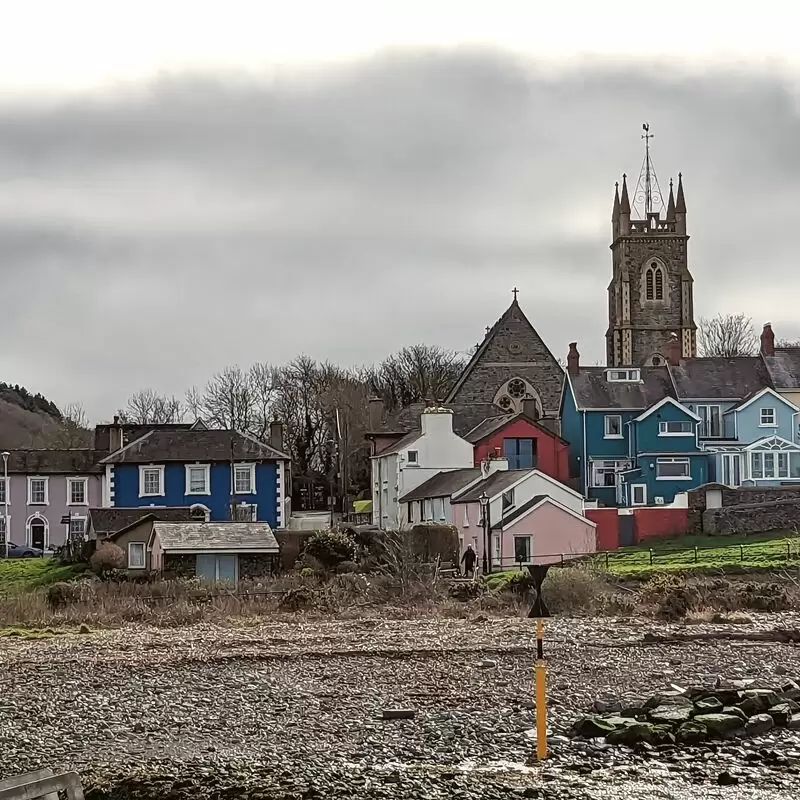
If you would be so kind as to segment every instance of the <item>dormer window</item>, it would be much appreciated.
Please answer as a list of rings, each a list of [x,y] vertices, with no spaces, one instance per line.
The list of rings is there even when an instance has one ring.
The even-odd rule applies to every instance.
[[[418,450],[407,450],[407,464],[414,465],[418,464]]]
[[[606,377],[609,382],[638,382],[640,379],[640,369],[612,369],[607,370]]]

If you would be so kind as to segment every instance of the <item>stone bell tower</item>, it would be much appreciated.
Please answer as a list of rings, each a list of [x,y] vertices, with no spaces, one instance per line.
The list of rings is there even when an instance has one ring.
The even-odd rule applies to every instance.
[[[693,279],[688,269],[685,196],[680,172],[675,196],[671,179],[666,210],[650,155],[650,127],[645,124],[643,138],[645,142],[645,157],[634,195],[633,214],[625,174],[621,189],[616,185],[612,217],[612,278],[608,288],[607,366],[661,365],[667,362],[667,347],[673,333],[678,336],[683,358],[696,356],[696,328],[693,315]]]

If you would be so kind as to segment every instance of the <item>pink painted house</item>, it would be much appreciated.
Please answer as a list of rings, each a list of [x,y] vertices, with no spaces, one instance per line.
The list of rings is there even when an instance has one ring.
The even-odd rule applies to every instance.
[[[459,528],[462,550],[471,544],[478,555],[478,562],[482,568],[486,537],[491,540],[486,568],[490,570],[509,569],[526,563],[555,563],[597,552],[596,524],[584,515],[584,501],[580,494],[551,477],[536,470],[508,470],[505,459],[484,463],[484,474],[481,480],[474,481],[451,496],[451,521]],[[484,495],[487,500],[489,532],[484,528],[480,499]]]

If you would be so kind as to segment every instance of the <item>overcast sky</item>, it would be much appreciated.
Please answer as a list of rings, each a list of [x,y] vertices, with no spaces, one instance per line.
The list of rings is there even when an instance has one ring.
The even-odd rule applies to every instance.
[[[467,351],[507,307],[516,284],[526,313],[557,356],[575,339],[586,362],[604,358],[612,187],[624,171],[636,181],[642,157],[641,123],[652,125],[654,164],[663,189],[683,171],[697,318],[729,310],[772,322],[778,337],[800,337],[797,233],[800,228],[800,56],[790,25],[780,24],[784,3],[760,2],[758,16],[712,15],[717,3],[681,2],[632,10],[630,3],[563,2],[547,17],[529,0],[390,2],[136,2],[124,16],[109,2],[0,2],[0,266],[2,270],[0,380],[21,383],[61,404],[81,400],[93,421],[110,417],[138,387],[179,394],[229,363],[282,362],[301,352],[349,365],[374,361],[406,344],[424,342]]]

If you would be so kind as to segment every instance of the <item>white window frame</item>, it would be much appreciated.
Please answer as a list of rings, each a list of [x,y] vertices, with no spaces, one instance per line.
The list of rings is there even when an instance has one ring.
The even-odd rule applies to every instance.
[[[11,501],[10,488],[11,477],[6,478],[0,477],[0,485],[4,486],[6,497],[7,502],[0,501],[0,506],[11,505]]]
[[[80,477],[69,477],[66,479],[67,489],[67,506],[81,506],[85,507],[89,505],[88,494],[88,478]],[[84,501],[82,502],[73,502],[72,497],[72,488],[74,484],[82,484]]]
[[[145,542],[129,542],[127,550],[127,568],[130,570],[142,570],[146,569],[147,560],[146,557],[147,548]],[[141,549],[142,563],[134,565],[132,562],[132,551]]]
[[[27,505],[44,506],[49,505],[49,478],[41,476],[29,476],[27,486],[28,490],[27,501]],[[35,503],[32,498],[32,485],[34,481],[42,481],[44,484],[44,502],[37,501]]]
[[[606,373],[606,379],[610,382],[636,382],[640,381],[640,369],[609,369]]]
[[[788,480],[791,474],[790,451],[768,450],[755,450],[750,452],[749,464],[750,478],[754,480]],[[772,457],[772,467],[768,474],[767,468],[767,456]],[[780,462],[782,455],[785,459],[785,471],[782,471]],[[756,469],[756,463],[758,463],[758,469]],[[756,475],[756,470],[760,473]]]
[[[69,533],[70,537],[74,535],[76,536],[78,535],[85,536],[87,529],[87,517],[82,515],[70,515]],[[77,532],[73,533],[72,528],[72,522],[79,521],[83,523],[82,530],[79,535]]]
[[[698,430],[698,434],[700,438],[706,438],[717,439],[724,438],[724,421],[721,406],[718,404],[699,404],[694,407],[693,411],[700,419]],[[713,416],[712,409],[716,409],[719,422],[719,432],[716,436],[711,433],[711,423]],[[703,431],[703,426],[707,423],[708,430],[704,435]],[[707,412],[705,420],[703,411]]]
[[[501,512],[503,514],[515,508],[516,502],[514,487],[501,493]]]
[[[211,494],[210,487],[210,464],[195,463],[195,464],[185,464],[185,495],[190,496],[208,496]],[[202,470],[204,474],[204,491],[191,491],[191,474],[192,470]]]
[[[773,407],[760,407],[759,427],[777,427],[777,410]],[[771,421],[765,421],[765,412],[769,412],[771,416]]]
[[[236,463],[233,466],[232,480],[233,484],[232,488],[235,495],[256,495],[256,465],[253,463],[246,464]],[[249,491],[239,491],[236,487],[236,478],[237,474],[246,470],[249,472],[250,487]]]
[[[492,561],[494,566],[502,566],[502,539],[500,534],[493,534],[492,539]]]
[[[619,482],[618,475],[630,466],[630,461],[626,459],[595,459],[597,460],[590,460],[591,475],[590,473],[590,488],[602,488],[609,489],[617,487]],[[614,484],[598,483],[599,476],[607,474],[613,470],[614,477]]]
[[[415,450],[408,450],[407,453],[406,463],[410,466],[419,466],[419,454],[418,450],[414,449]],[[413,458],[411,457],[413,453]]]
[[[647,493],[647,484],[638,483],[636,484],[631,484],[630,487],[631,492],[630,496],[631,502],[631,506],[646,506],[648,502]],[[636,490],[638,489],[642,490],[642,500],[639,502],[636,501]]]
[[[682,420],[659,421],[659,437],[690,437],[694,436],[694,424],[690,421]],[[668,430],[670,425],[680,425],[684,426],[688,425],[690,429],[677,432]]]
[[[156,497],[165,495],[164,476],[165,469],[164,465],[139,465],[139,497]],[[159,483],[157,492],[145,492],[145,474],[150,471],[158,472],[159,476]]]
[[[622,415],[618,414],[609,414],[604,416],[604,439],[623,439],[622,419]],[[614,433],[610,432],[610,420],[618,420],[618,433]]]
[[[237,511],[236,520],[243,522],[257,522],[257,513],[258,503],[236,503],[236,507]],[[249,512],[249,515],[247,519],[239,519],[238,512],[246,508]]]
[[[655,470],[656,480],[663,481],[671,481],[692,480],[691,469],[691,459],[686,457],[661,457],[656,459]],[[659,466],[663,464],[686,464],[687,470],[687,475],[673,475],[663,476],[659,475]]]

